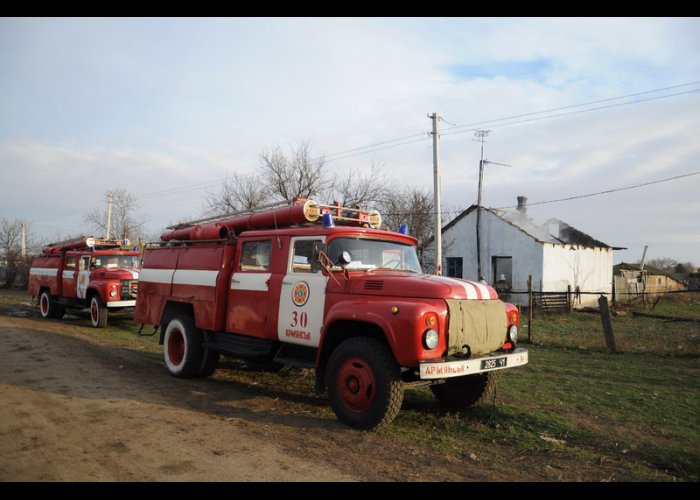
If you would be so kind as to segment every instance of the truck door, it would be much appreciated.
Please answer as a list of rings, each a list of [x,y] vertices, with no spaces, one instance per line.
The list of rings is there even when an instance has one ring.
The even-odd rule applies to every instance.
[[[279,301],[278,330],[278,337],[279,341],[314,347],[318,346],[320,342],[321,330],[323,324],[327,279],[319,270],[313,271],[311,265],[314,242],[325,242],[325,237],[292,237],[287,267],[287,271],[282,283]]]
[[[262,338],[267,337],[266,332],[270,320],[269,316],[271,303],[269,286],[271,277],[270,262],[272,243],[272,239],[261,239],[259,240],[242,240],[231,281],[231,292],[228,297],[227,310],[226,331],[234,332]]]
[[[90,271],[89,265],[90,263],[90,255],[85,255],[80,257],[77,284],[77,297],[83,300],[86,296],[86,291],[89,283]]]
[[[76,289],[77,277],[77,255],[69,255],[65,257],[65,264],[62,273],[62,281],[61,296],[73,298],[76,297],[77,287]]]

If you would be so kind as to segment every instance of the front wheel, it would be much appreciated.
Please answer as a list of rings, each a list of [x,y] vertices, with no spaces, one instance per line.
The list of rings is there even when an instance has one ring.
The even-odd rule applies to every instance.
[[[485,372],[485,373],[449,378],[443,383],[429,386],[431,390],[441,404],[450,410],[459,411],[478,403],[485,401],[495,388],[496,380],[496,375],[492,372]]]
[[[202,333],[196,328],[193,317],[183,315],[176,317],[169,321],[163,338],[164,359],[170,375],[180,378],[188,378],[204,374],[206,370],[211,368],[211,364],[205,367],[206,363]],[[215,360],[218,362],[218,352]],[[214,363],[212,358],[209,363]]]
[[[357,337],[342,342],[331,354],[327,369],[327,389],[331,405],[337,417],[346,424],[361,429],[377,429],[392,422],[400,410],[403,399],[403,383],[400,376],[400,369],[391,352],[385,345],[374,339],[366,337]]]
[[[99,295],[93,295],[90,302],[90,317],[92,326],[96,328],[105,328],[107,324],[108,317],[108,313],[107,308],[102,301]]]

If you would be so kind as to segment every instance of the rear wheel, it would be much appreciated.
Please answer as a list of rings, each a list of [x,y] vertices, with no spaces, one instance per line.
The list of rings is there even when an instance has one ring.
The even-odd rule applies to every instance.
[[[403,383],[400,377],[400,369],[388,348],[377,340],[365,337],[357,337],[345,341],[335,348],[330,357],[327,370],[327,388],[331,405],[338,418],[347,425],[362,429],[377,429],[392,422],[400,410],[403,399]]]
[[[46,289],[41,292],[39,300],[40,310],[41,316],[44,318],[62,318],[65,312],[65,307],[57,303],[56,299]]]
[[[459,411],[478,403],[484,402],[492,392],[495,387],[496,379],[496,375],[492,371],[479,374],[450,378],[443,383],[429,386],[431,390],[441,404],[450,410]]]
[[[218,353],[210,359],[210,365],[205,367],[205,350],[202,344],[202,333],[196,328],[193,317],[183,315],[173,318],[168,324],[163,339],[164,359],[170,375],[181,378],[188,378],[201,375],[205,372],[205,368],[211,369],[211,359],[215,358],[218,363]]]
[[[216,369],[218,365],[220,358],[219,352],[213,351],[205,347],[203,348],[202,365],[197,376],[203,377],[207,377],[211,375]]]
[[[92,326],[96,328],[105,328],[107,324],[108,316],[108,312],[106,307],[99,296],[96,294],[91,297],[90,304],[90,317]]]

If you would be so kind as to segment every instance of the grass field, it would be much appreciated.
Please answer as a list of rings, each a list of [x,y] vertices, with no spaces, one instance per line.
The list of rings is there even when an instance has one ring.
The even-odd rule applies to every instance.
[[[490,403],[459,413],[450,413],[440,409],[427,388],[407,391],[402,411],[394,423],[379,432],[384,435],[433,449],[437,455],[448,459],[490,461],[503,470],[503,480],[510,480],[509,471],[516,469],[541,471],[534,475],[542,479],[700,481],[700,357],[692,354],[661,356],[647,352],[606,353],[602,349],[585,347],[580,340],[592,335],[583,322],[570,321],[571,317],[586,317],[601,322],[596,314],[580,314],[556,316],[557,328],[578,341],[561,344],[569,347],[540,345],[545,337],[544,321],[538,325],[536,344],[523,346],[530,348],[530,362],[526,367],[499,372],[497,390]],[[136,336],[137,326],[127,317],[113,320],[105,330],[90,329],[87,318],[67,318],[65,330],[92,336],[101,343],[145,352],[154,357],[161,351],[156,338]],[[285,393],[312,396],[314,379],[310,374],[291,378],[283,372],[273,373],[244,370],[218,370],[213,377],[246,385],[251,392],[264,394]],[[0,314],[20,314],[31,309],[26,295],[2,292],[0,296]],[[335,419],[327,404],[308,404],[304,411],[323,419]],[[587,471],[598,470],[608,464],[609,477],[589,477]],[[615,319],[636,322],[639,318],[624,316]]]
[[[668,355],[700,355],[700,293],[684,293],[661,298],[646,304],[638,303],[614,306],[611,318],[616,345],[619,351],[631,353],[641,353],[645,352]],[[532,341],[538,345],[576,347],[584,349],[605,350],[606,346],[604,339],[600,315],[596,312],[582,312],[546,314],[537,312],[532,327]],[[650,314],[667,317],[671,319],[654,318],[635,315],[635,313]],[[527,323],[521,327],[522,336],[527,337]],[[680,321],[685,319],[693,321]]]

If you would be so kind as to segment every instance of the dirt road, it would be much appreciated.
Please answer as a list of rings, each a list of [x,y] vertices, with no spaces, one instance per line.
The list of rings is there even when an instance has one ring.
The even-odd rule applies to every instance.
[[[473,470],[456,461],[440,459],[442,465],[436,469],[434,453],[419,446],[376,433],[356,431],[341,424],[332,416],[324,398],[304,393],[268,391],[255,385],[253,373],[250,384],[241,384],[222,375],[213,378],[182,380],[169,377],[158,354],[116,347],[99,341],[99,331],[87,326],[87,321],[47,321],[29,314],[25,317],[0,315],[0,481],[246,481],[459,480],[490,480],[489,472]],[[327,419],[318,417],[327,410]]]
[[[294,456],[282,447],[247,430],[247,419],[210,411],[200,395],[212,383],[206,381],[182,382],[165,377],[154,359],[136,356],[128,351],[111,350],[71,337],[32,327],[29,320],[3,317],[0,321],[0,424],[0,480],[87,480],[130,481],[153,480],[282,480],[353,480],[352,476],[342,473],[332,466]]]

